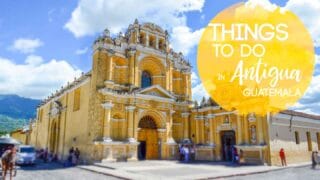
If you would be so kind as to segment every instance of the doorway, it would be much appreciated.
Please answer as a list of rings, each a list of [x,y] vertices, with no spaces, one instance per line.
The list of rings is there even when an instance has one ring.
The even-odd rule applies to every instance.
[[[222,154],[222,159],[225,161],[231,161],[232,159],[232,148],[235,144],[236,143],[235,136],[235,132],[231,130],[232,131],[221,131],[221,140],[222,150],[221,148]]]
[[[141,160],[145,160],[146,158],[146,141],[140,141],[140,144],[138,146],[138,159]]]
[[[158,135],[157,128],[156,124],[154,120],[151,116],[144,116],[139,122],[139,126],[138,126],[140,129],[138,135],[138,140],[140,143],[138,147],[138,155],[139,159],[143,160],[146,159],[159,159],[159,154]]]

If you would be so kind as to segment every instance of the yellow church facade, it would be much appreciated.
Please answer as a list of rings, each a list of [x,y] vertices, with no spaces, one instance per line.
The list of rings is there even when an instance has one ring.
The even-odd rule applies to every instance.
[[[125,34],[119,33],[118,37],[111,37],[109,31],[105,30],[99,38],[93,43],[92,70],[59,90],[43,101],[38,108],[36,121],[31,125],[30,143],[38,148],[48,148],[51,152],[56,153],[61,160],[66,159],[70,148],[75,146],[81,150],[81,159],[86,162],[107,161],[135,161],[143,159],[178,159],[178,144],[191,144],[195,146],[197,160],[210,160],[214,161],[230,159],[228,152],[233,145],[242,150],[246,162],[278,164],[277,153],[279,146],[272,147],[278,137],[270,128],[270,119],[275,116],[268,115],[260,118],[253,113],[245,116],[237,114],[237,111],[225,111],[211,99],[205,100],[199,105],[195,105],[192,100],[191,87],[191,66],[183,57],[182,53],[177,53],[169,48],[168,33],[158,26],[151,23],[140,24],[136,21],[128,27]],[[307,149],[304,153],[306,158],[310,153]],[[291,137],[291,131],[284,134]],[[310,143],[318,143],[313,138]],[[305,144],[298,149],[303,150]],[[314,123],[314,117],[309,121]],[[317,148],[315,144],[312,148]]]

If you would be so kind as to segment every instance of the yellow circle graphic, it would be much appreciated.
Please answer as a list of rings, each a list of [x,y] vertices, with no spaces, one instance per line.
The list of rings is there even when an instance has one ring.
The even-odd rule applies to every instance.
[[[264,115],[268,112],[277,112],[288,108],[296,103],[304,94],[310,83],[313,74],[315,59],[313,41],[308,31],[298,17],[292,12],[278,8],[270,10],[259,6],[253,7],[247,6],[244,2],[230,7],[224,10],[214,17],[205,29],[202,35],[198,48],[197,66],[200,77],[205,88],[212,98],[222,107],[227,110],[236,110],[241,114],[254,113]]]

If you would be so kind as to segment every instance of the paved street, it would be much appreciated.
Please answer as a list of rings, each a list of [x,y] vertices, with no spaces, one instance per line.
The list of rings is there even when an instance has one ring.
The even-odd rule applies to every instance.
[[[298,168],[293,168],[278,170],[265,173],[249,175],[245,176],[238,176],[230,178],[225,178],[228,180],[257,180],[261,179],[266,180],[276,180],[274,179],[281,180],[303,180],[301,179],[308,180],[319,180],[320,174],[320,168],[314,170],[309,167],[296,167]]]
[[[61,165],[59,164],[45,163],[47,164],[41,163],[36,164],[38,165],[32,166],[26,166],[18,167],[17,176],[13,179],[16,180],[74,180],[72,179],[79,180],[107,180],[105,179],[111,180],[118,179],[116,178],[97,173],[84,170],[75,167],[69,168],[65,168]]]
[[[232,166],[222,163],[210,163],[182,164],[172,161],[144,161],[146,162],[124,163],[115,163],[93,166],[81,166],[88,170],[85,170],[77,167],[65,168],[62,165],[53,163],[39,163],[34,166],[26,166],[18,167],[17,175],[13,180],[68,180],[72,179],[81,180],[86,180],[90,179],[99,180],[113,180],[118,178],[105,175],[106,174],[112,174],[116,176],[132,179],[195,179],[221,177],[232,174],[242,174],[260,172],[256,174],[235,176],[228,178],[219,178],[217,179],[238,180],[257,180],[261,179],[266,180],[292,180],[309,179],[307,180],[319,179],[320,173],[320,166],[315,171],[309,167],[293,167],[285,169],[281,169],[273,167],[263,166],[241,166],[243,167]],[[271,172],[262,172],[266,170]],[[96,172],[87,171],[89,170],[92,170]]]

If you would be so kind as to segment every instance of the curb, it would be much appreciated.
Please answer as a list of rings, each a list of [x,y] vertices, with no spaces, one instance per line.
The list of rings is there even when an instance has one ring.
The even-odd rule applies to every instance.
[[[225,175],[214,177],[201,178],[200,180],[209,179],[218,179],[231,177],[240,176],[245,176],[249,175],[265,173],[275,171],[286,170],[284,169],[299,168],[311,166],[308,164],[302,164],[304,165],[290,166],[277,168],[273,169],[257,171],[253,172],[245,173],[239,173],[235,174]]]

